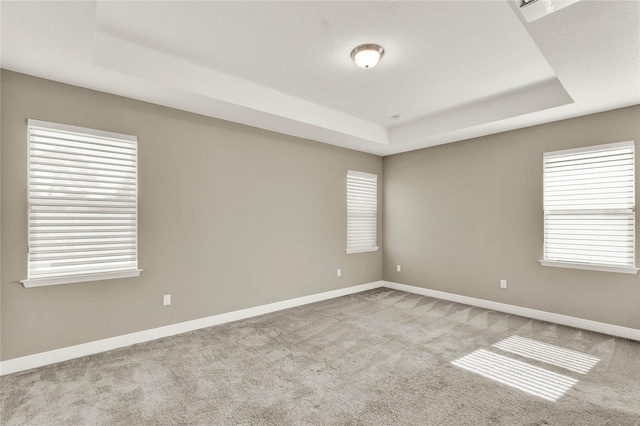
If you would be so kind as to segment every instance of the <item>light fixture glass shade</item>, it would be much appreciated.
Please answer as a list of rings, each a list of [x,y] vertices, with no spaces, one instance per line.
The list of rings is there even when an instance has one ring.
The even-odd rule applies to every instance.
[[[373,44],[366,44],[357,47],[351,52],[351,56],[354,61],[358,67],[365,69],[369,69],[375,67],[381,58],[384,54],[384,50],[381,46]]]

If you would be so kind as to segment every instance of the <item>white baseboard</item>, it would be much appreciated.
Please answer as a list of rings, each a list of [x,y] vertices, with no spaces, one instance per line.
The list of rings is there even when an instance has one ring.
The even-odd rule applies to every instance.
[[[244,319],[298,306],[334,298],[384,286],[382,281],[368,283],[268,304],[212,316],[151,329],[63,348],[12,359],[0,362],[0,375],[4,375],[102,352],[127,346],[217,325]]]
[[[383,286],[389,288],[445,300],[492,310],[563,325],[629,339],[633,340],[640,341],[640,329],[631,328],[574,317],[543,311],[497,302],[465,296],[429,289],[387,281],[383,281]]]
[[[200,329],[316,302],[377,288],[384,287],[502,312],[620,337],[640,341],[640,330],[568,316],[481,299],[387,281],[379,281],[369,283],[249,308],[198,319],[128,334],[21,357],[0,362],[0,376],[81,357]]]

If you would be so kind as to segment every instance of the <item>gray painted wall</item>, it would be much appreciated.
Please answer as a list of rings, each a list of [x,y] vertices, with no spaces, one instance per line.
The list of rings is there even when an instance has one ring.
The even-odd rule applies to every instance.
[[[633,107],[392,156],[382,158],[111,95],[31,77],[3,70],[1,76],[1,290],[1,360],[12,358],[287,299],[383,279],[640,329],[640,276],[543,267],[536,261],[542,256],[542,152],[640,138],[640,106]],[[17,281],[26,277],[27,220],[26,187],[26,118],[38,119],[137,135],[139,139],[140,205],[140,267],[145,270],[139,278],[25,289]],[[384,192],[384,236],[379,212],[379,242],[383,252],[345,255],[346,229],[345,176],[348,168],[380,175],[379,202]],[[173,294],[172,306],[162,307],[162,294]],[[498,279],[508,279],[509,289],[499,290]],[[341,268],[344,276],[336,278],[336,268]],[[395,264],[402,264],[402,273],[395,272]]]
[[[391,281],[634,328],[640,328],[640,275],[635,275],[546,267],[539,265],[543,250],[542,158],[543,152],[635,139],[637,155],[640,141],[640,105],[622,109],[391,156],[384,159],[384,279]],[[498,287],[500,278],[508,279],[508,288],[503,290]],[[401,264],[402,272],[396,272],[396,264]],[[637,185],[640,180],[640,173],[636,173]]]
[[[382,252],[346,255],[346,171],[352,169],[378,174],[382,180],[382,158],[124,98],[31,77],[3,70],[1,75],[2,179],[1,360],[12,358],[259,305],[379,280],[382,273]],[[73,284],[26,289],[18,282],[27,275],[27,118],[39,119],[139,136],[139,265],[144,271],[139,278]],[[162,307],[162,294],[173,294],[172,306]],[[342,268],[342,278],[336,278],[337,269]]]

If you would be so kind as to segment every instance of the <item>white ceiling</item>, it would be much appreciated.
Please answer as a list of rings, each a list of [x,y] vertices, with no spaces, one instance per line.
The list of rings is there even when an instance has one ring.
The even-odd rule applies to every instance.
[[[341,146],[386,155],[640,103],[640,1],[582,1],[528,24],[522,17],[514,0],[475,1],[369,2],[268,2],[1,2],[1,64],[3,68]],[[387,53],[375,69],[359,70],[350,59],[351,48],[364,43],[379,43]]]

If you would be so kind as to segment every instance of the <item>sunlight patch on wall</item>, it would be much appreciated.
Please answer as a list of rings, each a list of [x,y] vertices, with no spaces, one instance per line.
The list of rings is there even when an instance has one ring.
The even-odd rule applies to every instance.
[[[479,349],[452,362],[453,365],[484,377],[512,387],[549,401],[556,401],[575,385],[578,380],[521,362],[483,349]]]
[[[564,348],[517,336],[512,336],[493,345],[495,347],[504,351],[512,353],[535,360],[544,362],[576,372],[581,374],[585,374],[595,366],[600,360],[599,358],[579,352],[570,350]]]

